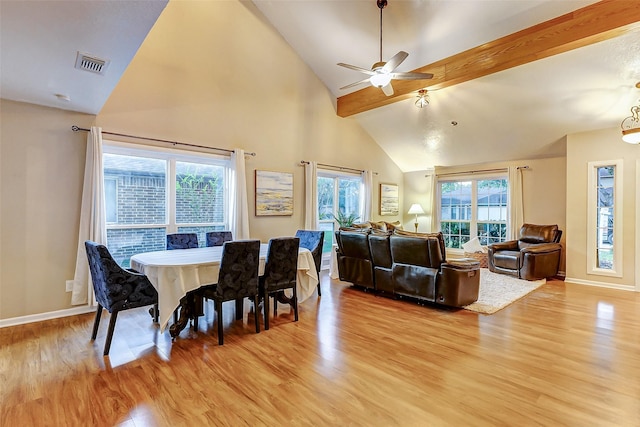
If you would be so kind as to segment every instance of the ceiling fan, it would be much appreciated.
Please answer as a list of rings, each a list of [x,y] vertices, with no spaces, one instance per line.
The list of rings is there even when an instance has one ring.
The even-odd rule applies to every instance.
[[[376,0],[377,5],[380,10],[380,61],[373,64],[371,70],[356,66],[343,63],[338,63],[337,65],[361,72],[369,76],[364,79],[345,86],[340,88],[341,90],[353,87],[368,82],[375,87],[381,88],[385,95],[390,96],[394,94],[393,88],[391,84],[391,79],[408,80],[412,80],[429,79],[433,78],[433,74],[427,73],[399,72],[393,72],[408,56],[408,52],[400,51],[387,62],[382,62],[382,16],[383,10],[387,5],[387,0]]]

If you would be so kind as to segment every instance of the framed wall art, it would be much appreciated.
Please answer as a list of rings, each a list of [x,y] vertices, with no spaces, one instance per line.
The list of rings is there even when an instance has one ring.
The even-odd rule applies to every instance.
[[[380,216],[391,216],[398,215],[399,211],[399,198],[398,185],[394,184],[380,184]]]
[[[293,214],[293,173],[267,171],[255,170],[255,216],[289,216]]]

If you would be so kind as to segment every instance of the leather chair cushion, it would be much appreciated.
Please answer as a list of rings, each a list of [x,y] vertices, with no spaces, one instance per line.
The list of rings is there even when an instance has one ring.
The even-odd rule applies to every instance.
[[[519,265],[520,251],[499,251],[493,254],[493,260],[495,267],[504,269],[517,270],[519,269]]]
[[[558,231],[558,225],[544,225],[524,224],[520,230],[520,236],[519,240],[522,242],[536,244],[543,243],[554,242]]]

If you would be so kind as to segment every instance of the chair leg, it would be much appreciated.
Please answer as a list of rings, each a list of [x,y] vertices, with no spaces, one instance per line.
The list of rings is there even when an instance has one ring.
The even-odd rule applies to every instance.
[[[91,338],[91,340],[95,340],[97,333],[100,321],[103,308],[100,304],[98,304],[92,333]]]
[[[294,318],[297,323],[298,319],[298,310],[297,291],[297,285],[294,285],[293,288],[293,293],[292,300],[294,311]]]
[[[244,304],[244,298],[239,298],[235,300],[235,316],[236,320],[240,320],[243,318]]]
[[[273,295],[273,302],[274,308],[273,313],[274,311],[274,317],[277,317],[278,298],[278,295],[279,294],[275,293]],[[280,292],[282,292],[281,290]]]
[[[318,275],[318,279],[319,281],[317,286],[318,296],[321,296],[321,288],[319,276]]]
[[[255,306],[254,315],[255,321],[256,333],[260,333],[259,318],[258,306],[259,298],[257,294],[253,297],[254,301],[254,308]]]
[[[263,306],[264,314],[264,318],[265,330],[269,330],[269,293],[265,291],[264,294],[264,308]]]
[[[216,307],[217,314],[218,332],[218,339],[219,345],[223,345],[223,326],[222,305],[222,301],[217,299],[215,303]]]
[[[159,310],[157,302],[153,307],[154,311],[154,314],[153,319],[155,323],[158,323],[159,321]]]
[[[103,354],[106,356],[109,354],[112,338],[115,327],[118,311],[114,310],[111,314],[106,340],[104,352]]]

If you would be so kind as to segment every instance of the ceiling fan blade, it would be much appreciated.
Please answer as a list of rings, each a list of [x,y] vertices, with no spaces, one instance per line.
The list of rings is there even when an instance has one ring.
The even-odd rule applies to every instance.
[[[412,80],[429,79],[433,78],[433,74],[427,73],[420,73],[404,72],[401,72],[397,73],[391,73],[391,75],[392,79],[407,80]]]
[[[391,73],[394,69],[398,67],[408,56],[408,52],[400,51],[387,62],[386,63],[383,67],[383,71]]]
[[[365,79],[350,84],[342,87],[341,86],[340,90],[346,89],[362,84],[366,83],[370,83],[370,79],[369,78],[365,78]]]
[[[381,88],[384,93],[386,96],[390,96],[394,94],[394,91],[391,83],[390,83]]]
[[[364,74],[371,75],[375,74],[373,71],[360,67],[348,64],[342,63],[338,63],[337,65],[347,68],[364,73]]]

